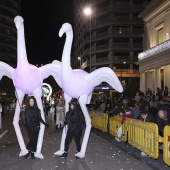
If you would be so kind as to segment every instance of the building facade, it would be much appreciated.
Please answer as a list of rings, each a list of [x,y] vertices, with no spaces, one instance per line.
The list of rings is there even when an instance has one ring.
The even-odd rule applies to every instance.
[[[81,65],[87,72],[91,72],[101,67],[108,67],[112,68],[120,79],[125,88],[128,83],[139,83],[138,65],[135,64],[138,59],[138,53],[142,51],[143,47],[143,38],[141,35],[143,34],[144,28],[143,20],[137,16],[144,10],[147,0],[89,0],[91,1],[83,0],[75,0],[75,13],[74,20],[75,18],[74,31],[74,53],[75,63],[77,63],[77,69]],[[91,8],[92,12],[90,16],[85,16],[83,12],[84,8],[88,6]]]
[[[168,0],[152,0],[147,6],[143,12],[138,16],[143,19],[145,24],[144,39],[144,51],[139,54],[138,56],[139,60],[138,60],[140,76],[140,90],[144,92],[149,88],[153,91],[155,91],[155,93],[158,86],[161,90],[164,90],[164,86],[166,86],[170,87],[170,81],[169,77],[170,67],[170,55],[169,57],[170,51],[170,19],[169,21],[170,15],[170,1]]]
[[[0,61],[3,61],[7,63],[12,66],[16,66],[17,50],[17,35],[15,26],[14,21],[15,16],[19,14],[20,6],[20,0],[3,0],[1,1],[0,2]]]

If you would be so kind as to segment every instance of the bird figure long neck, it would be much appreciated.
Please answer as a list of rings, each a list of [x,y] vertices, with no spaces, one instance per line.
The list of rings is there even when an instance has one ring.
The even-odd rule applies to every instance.
[[[73,33],[71,25],[67,23],[65,23],[60,30],[60,37],[65,31],[66,35],[66,40],[64,46],[62,57],[62,80],[65,81],[66,81],[70,80],[70,77],[73,76],[73,70],[72,70],[70,62],[71,50],[73,38]]]
[[[29,66],[29,64],[27,58],[25,43],[24,27],[23,21],[22,17],[18,16],[17,17],[16,16],[14,20],[17,30],[17,67],[18,69],[21,68],[23,69]]]

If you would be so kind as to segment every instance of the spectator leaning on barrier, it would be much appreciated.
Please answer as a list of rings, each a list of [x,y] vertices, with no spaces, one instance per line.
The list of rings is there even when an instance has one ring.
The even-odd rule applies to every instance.
[[[140,120],[146,122],[150,122],[155,123],[155,120],[152,114],[149,113],[148,110],[142,110],[140,113]]]
[[[128,107],[124,109],[124,113],[122,112],[119,114],[122,118],[121,122],[121,126],[118,128],[118,132],[117,133],[118,137],[119,137],[123,136],[122,129],[122,125],[127,118],[132,118],[132,116],[131,111]],[[120,139],[116,137],[115,138],[119,143],[120,141]]]
[[[150,115],[151,114],[153,116],[155,124],[157,119],[158,108],[156,107],[149,107],[148,111]]]
[[[126,108],[124,109],[125,113],[120,115],[122,116],[121,124],[123,124],[126,119],[128,118],[132,118],[132,114],[130,109],[128,108]]]
[[[161,136],[163,136],[163,132],[164,128],[166,125],[170,125],[170,108],[164,107],[160,108],[158,111],[157,118],[157,122],[159,130],[160,137]]]

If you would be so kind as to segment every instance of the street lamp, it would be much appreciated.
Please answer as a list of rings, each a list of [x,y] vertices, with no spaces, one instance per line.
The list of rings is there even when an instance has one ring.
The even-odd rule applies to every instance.
[[[78,60],[80,60],[80,69],[81,67],[81,57],[78,57]]]
[[[91,17],[92,11],[90,7],[86,7],[84,10],[84,14],[89,17],[89,40],[90,38],[89,42],[90,46],[89,44],[90,52],[90,59],[89,57],[90,61],[90,73],[91,71]]]

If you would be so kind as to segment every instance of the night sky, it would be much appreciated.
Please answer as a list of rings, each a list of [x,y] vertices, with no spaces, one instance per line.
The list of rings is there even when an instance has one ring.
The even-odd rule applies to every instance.
[[[31,64],[47,64],[52,62],[52,61],[57,59],[57,60],[61,61],[61,58],[65,40],[65,36],[64,35],[62,39],[58,35],[59,29],[60,29],[63,23],[68,22],[73,26],[73,22],[74,12],[73,8],[74,6],[74,0],[22,0],[21,5],[21,10],[20,15],[23,17],[24,21],[25,35],[26,47],[28,59]]]
[[[25,38],[27,55],[29,63],[36,65],[37,63],[39,68],[41,63],[44,65],[50,63],[54,60],[61,60],[62,53],[65,41],[65,34],[61,39],[58,34],[61,27],[65,22],[70,23],[73,27],[74,17],[74,0],[21,0],[21,10],[20,15],[24,18]],[[51,85],[54,93],[60,89],[58,85],[55,81],[52,76],[51,76],[43,81]]]

